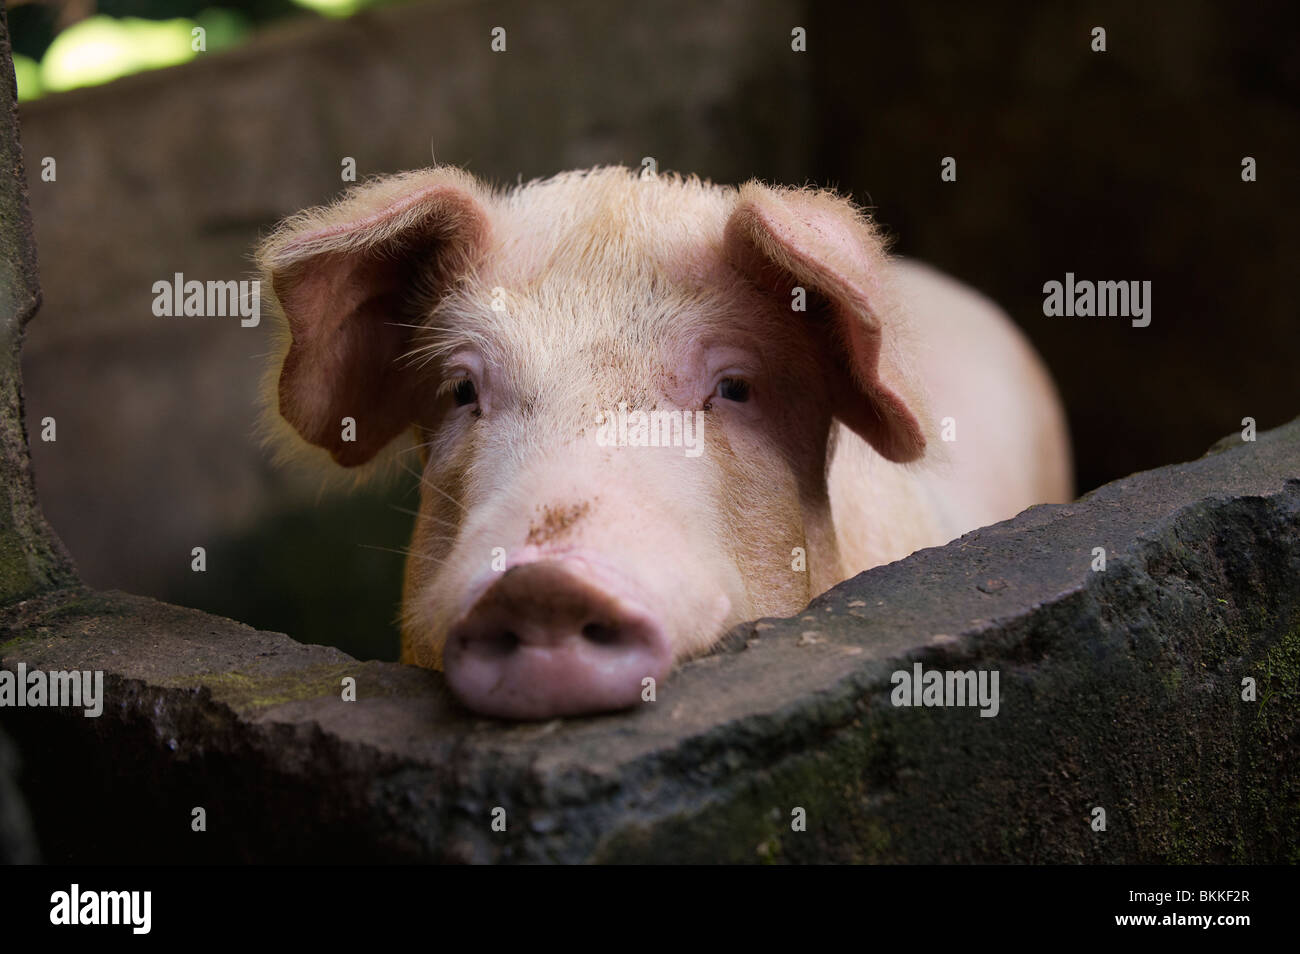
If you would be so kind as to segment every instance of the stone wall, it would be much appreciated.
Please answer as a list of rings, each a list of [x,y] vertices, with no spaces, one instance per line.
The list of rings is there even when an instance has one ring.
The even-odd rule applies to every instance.
[[[440,674],[385,662],[358,662],[343,653],[139,597],[64,588],[0,611],[0,668],[103,669],[107,706],[98,719],[68,709],[11,709],[6,724],[24,751],[26,788],[43,850],[50,861],[388,861],[1297,862],[1300,848],[1300,419],[1249,444],[1235,437],[1202,459],[1128,477],[1069,505],[1042,507],[843,583],[791,620],[762,620],[734,631],[721,651],[681,667],[639,711],[517,726],[474,718],[452,703]],[[998,710],[896,706],[894,673],[933,670],[999,673]],[[206,812],[207,832],[189,830],[195,807]],[[505,810],[505,832],[490,827],[497,808]],[[797,809],[805,811],[806,831],[791,830]],[[348,677],[355,680],[356,702],[342,698]]]

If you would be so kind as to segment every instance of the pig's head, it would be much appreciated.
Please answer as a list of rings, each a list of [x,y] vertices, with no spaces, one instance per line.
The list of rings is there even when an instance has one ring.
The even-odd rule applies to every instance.
[[[403,432],[415,435],[408,459],[421,476],[421,501],[407,564],[402,614],[403,661],[445,669],[451,689],[472,710],[505,717],[538,718],[627,707],[641,701],[646,679],[662,680],[674,663],[707,650],[734,624],[761,615],[790,615],[843,576],[827,495],[827,472],[838,421],[896,462],[916,459],[925,449],[915,396],[897,367],[881,243],[868,221],[843,199],[813,190],[777,190],[753,182],[737,189],[613,168],[566,174],[497,194],[458,170],[439,168],[357,187],[337,204],[290,218],[262,247],[259,258],[289,332],[278,378],[278,411],[300,436],[346,467],[366,463]]]

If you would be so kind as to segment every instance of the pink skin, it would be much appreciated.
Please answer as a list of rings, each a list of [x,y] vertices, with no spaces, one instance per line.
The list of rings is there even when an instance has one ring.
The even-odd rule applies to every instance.
[[[469,583],[454,615],[458,620],[464,617],[490,586],[501,578],[502,574],[516,567],[544,561],[561,562],[585,578],[598,583],[613,592],[623,592],[627,599],[642,603],[646,602],[647,595],[628,578],[608,564],[602,553],[588,549],[582,549],[569,545],[535,545],[525,544],[506,554],[503,570],[498,571],[488,567],[480,571]]]
[[[604,566],[570,551],[569,555],[544,559],[538,553],[516,558],[506,572],[492,580],[451,629],[443,656],[451,690],[474,710],[504,718],[535,719],[624,707],[639,698],[648,678],[656,683],[666,676],[672,662],[671,640],[655,615],[627,595],[633,587]]]
[[[414,427],[424,455],[422,499],[408,561],[403,603],[403,661],[446,669],[450,686],[470,709],[489,715],[539,718],[638,705],[646,678],[661,680],[673,664],[707,651],[730,625],[763,613],[791,612],[840,571],[825,495],[825,450],[830,418],[827,377],[809,323],[791,313],[785,288],[756,288],[733,260],[724,232],[739,198],[696,183],[660,189],[615,170],[557,185],[576,193],[517,204],[491,196],[462,173],[438,169],[361,188],[341,205],[291,220],[258,253],[292,337],[276,385],[280,414],[298,433],[348,467],[364,463],[406,427]],[[595,439],[599,417],[623,405],[636,414],[668,409],[704,417],[707,432],[700,448],[610,447]],[[729,398],[720,386],[725,377],[753,384],[753,400]],[[790,569],[794,546],[815,553],[807,573]],[[358,422],[356,441],[338,438],[340,419]],[[504,574],[490,574],[490,554],[509,554]]]
[[[461,171],[440,167],[357,187],[341,203],[289,219],[259,250],[259,263],[285,316],[286,349],[270,387],[284,423],[346,467],[364,464],[401,433],[414,429],[422,457],[422,497],[407,563],[402,619],[402,661],[446,670],[449,687],[472,711],[511,718],[546,718],[639,705],[646,679],[663,680],[672,665],[708,651],[731,625],[760,616],[792,615],[839,580],[1044,501],[1068,499],[1068,443],[1050,381],[1004,318],[967,291],[889,262],[879,233],[861,213],[832,193],[748,183],[737,190],[617,169],[588,170],[497,194]],[[682,448],[607,446],[597,417],[624,402],[630,411],[678,410],[704,416],[702,454],[686,457]],[[934,432],[921,381],[934,389],[940,411],[962,414],[964,439],[929,472],[894,465],[920,461]],[[726,377],[751,385],[747,396],[720,386]],[[892,276],[916,311],[898,308]],[[351,439],[339,433],[347,417],[358,424]],[[806,314],[793,305],[796,289],[805,291]]]
[[[453,693],[471,710],[502,718],[535,719],[625,708],[650,698],[647,680],[662,681],[676,661],[698,651],[750,608],[735,565],[714,534],[699,529],[716,481],[727,479],[702,457],[687,457],[683,448],[599,447],[592,427],[576,443],[531,454],[512,473],[503,472],[499,456],[486,453],[475,462],[476,472],[492,489],[478,504],[469,500],[458,538],[432,585],[415,597],[447,622],[441,660]],[[662,406],[693,412],[710,406],[708,427],[728,427],[741,452],[745,446],[741,431],[764,424],[756,403],[728,401],[717,394],[722,378],[754,379],[760,366],[756,354],[688,339],[665,346],[665,364],[681,369],[662,385]],[[463,350],[448,356],[446,376],[472,380],[482,417],[443,421],[442,428],[479,427],[493,414],[502,428],[514,399],[510,374]],[[537,511],[548,505],[557,511],[581,501],[581,515],[541,545],[527,542]],[[485,566],[481,555],[504,543],[509,546],[504,562]],[[630,506],[610,488],[623,488],[639,506]],[[435,471],[428,482],[440,485]]]
[[[646,698],[647,679],[656,684],[666,677],[674,661],[673,642],[659,615],[646,608],[652,601],[644,588],[612,565],[601,552],[570,547],[522,546],[507,557],[504,571],[483,570],[469,583],[443,650],[443,664],[453,693],[473,711],[502,718],[539,719],[629,707]],[[731,609],[731,600],[720,592],[703,624],[710,631],[720,631]]]
[[[503,718],[536,719],[624,708],[642,702],[647,679],[662,682],[681,648],[674,637],[684,623],[671,615],[682,612],[702,633],[717,634],[729,620],[733,606],[725,581],[699,552],[699,545],[672,529],[656,532],[644,526],[645,517],[605,503],[609,485],[627,485],[627,473],[701,466],[675,449],[587,448],[549,462],[543,461],[516,477],[516,486],[530,488],[517,506],[477,512],[480,519],[468,519],[461,543],[447,564],[454,570],[442,578],[429,604],[451,603],[442,617],[449,622],[442,660],[452,692],[474,712]],[[539,545],[524,543],[539,502],[576,500],[593,501],[592,508],[557,540]],[[457,552],[488,554],[490,541],[515,539],[499,570],[480,561],[468,576],[454,568],[475,566],[454,556]],[[659,452],[679,458],[672,462],[652,459]],[[725,567],[724,554],[718,553],[712,563]],[[691,594],[692,583],[706,591]]]

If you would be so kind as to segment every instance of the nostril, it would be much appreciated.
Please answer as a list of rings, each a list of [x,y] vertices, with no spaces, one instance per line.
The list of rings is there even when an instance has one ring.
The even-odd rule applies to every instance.
[[[621,633],[618,626],[594,622],[590,622],[583,626],[581,631],[583,638],[590,642],[603,646],[611,646],[616,644],[620,641]]]
[[[511,654],[519,647],[521,640],[517,633],[508,629],[488,634],[477,641],[482,650],[488,655],[506,656]]]
[[[540,719],[626,708],[641,704],[645,678],[664,679],[672,663],[672,647],[664,628],[648,611],[619,592],[613,592],[576,575],[577,570],[559,562],[537,562],[514,567],[482,593],[448,634],[443,660],[449,689],[462,703],[478,713],[508,718]]]

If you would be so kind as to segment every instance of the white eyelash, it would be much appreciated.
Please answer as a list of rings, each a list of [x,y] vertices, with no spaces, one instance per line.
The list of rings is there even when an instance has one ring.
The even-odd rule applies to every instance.
[[[473,381],[468,373],[461,373],[454,376],[445,378],[438,384],[434,397],[439,398],[451,394],[458,385],[464,381]]]
[[[470,369],[458,364],[447,369],[446,374],[438,384],[435,394],[437,398],[451,394],[462,381],[470,381],[477,391],[478,386]]]

